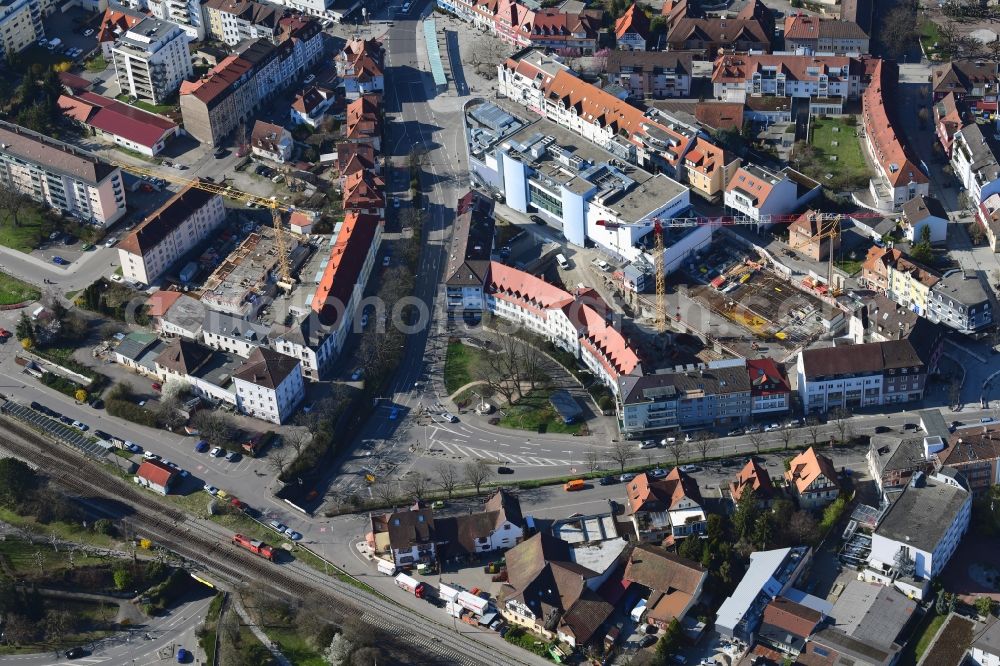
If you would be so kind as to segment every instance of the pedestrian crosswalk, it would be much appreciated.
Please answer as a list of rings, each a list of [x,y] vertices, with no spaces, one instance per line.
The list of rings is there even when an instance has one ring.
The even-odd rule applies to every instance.
[[[475,448],[470,446],[436,440],[431,440],[430,447],[431,454],[440,453],[465,458],[478,458],[491,461],[498,461],[505,464],[542,467],[547,466],[563,466],[581,463],[578,461],[537,457],[523,454],[512,454],[502,450],[498,451],[492,451]]]

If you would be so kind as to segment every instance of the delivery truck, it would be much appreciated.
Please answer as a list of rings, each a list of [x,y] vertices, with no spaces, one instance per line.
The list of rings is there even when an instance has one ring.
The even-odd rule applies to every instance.
[[[377,567],[379,573],[390,576],[395,576],[397,569],[394,563],[380,558],[379,557]]]
[[[408,592],[413,594],[416,598],[423,599],[425,595],[427,588],[426,584],[415,579],[405,573],[401,573],[396,576],[395,581],[398,586]]]

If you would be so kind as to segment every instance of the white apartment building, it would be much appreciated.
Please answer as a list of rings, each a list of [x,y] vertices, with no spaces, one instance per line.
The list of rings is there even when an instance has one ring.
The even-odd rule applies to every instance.
[[[3,0],[0,5],[0,56],[7,60],[19,53],[45,35],[40,12],[31,0]]]
[[[118,247],[120,262],[124,277],[145,284],[152,284],[168,270],[170,266],[207,237],[224,221],[227,212],[221,196],[209,193],[189,185],[179,192],[145,220],[134,230],[123,238]]]
[[[202,326],[202,337],[204,344],[208,347],[232,353],[244,358],[248,358],[256,348],[269,345],[269,330],[267,326],[263,326],[227,313],[212,311],[207,311]]]
[[[205,36],[204,16],[202,12],[201,0],[140,0],[137,4],[146,3],[153,16],[158,19],[171,22],[179,26],[191,41],[201,41]]]
[[[245,39],[266,39],[276,44],[280,19],[285,15],[285,10],[277,5],[253,0],[209,0],[203,5],[206,21],[205,27],[207,34],[231,46],[235,46]]]
[[[176,92],[184,80],[193,77],[193,67],[188,47],[189,35],[172,23],[148,17],[130,29],[117,40],[112,50],[117,79],[123,93],[154,104],[160,104]]]
[[[780,172],[774,172],[755,164],[745,163],[736,170],[726,187],[724,195],[724,205],[728,208],[760,222],[769,216],[790,214],[819,194],[821,190],[820,184],[787,167]]]
[[[125,193],[120,170],[102,161],[95,155],[13,124],[0,122],[0,183],[36,201],[69,214],[84,223],[104,227],[112,224],[124,215],[126,207]]]
[[[237,407],[242,413],[276,424],[281,424],[293,415],[304,396],[304,387],[300,365],[298,360],[266,348],[257,348],[252,352],[247,360],[233,375]]]
[[[1000,666],[1000,622],[994,621],[987,624],[986,628],[975,636],[968,653],[969,660],[976,666]]]
[[[864,65],[858,59],[842,56],[814,56],[782,54],[762,55],[728,55],[720,57],[714,64],[712,77],[714,97],[722,101],[744,103],[748,97],[762,96],[857,99],[863,91]]]
[[[971,514],[972,495],[966,487],[947,472],[952,469],[945,467],[940,472],[927,476],[916,472],[909,484],[882,517],[873,535],[869,563],[878,569],[877,563],[892,566],[899,552],[904,550],[915,565],[915,577],[928,580],[939,575],[953,555],[969,526]]]
[[[330,364],[334,359],[334,339],[320,320],[317,312],[311,311],[296,323],[286,328],[275,327],[269,334],[272,348],[284,354],[300,360],[302,373],[305,378],[316,381],[325,376]]]
[[[978,124],[972,122],[954,134],[952,147],[951,162],[954,172],[967,190],[967,194],[976,206],[994,193],[1000,193],[1000,168],[991,139],[986,138]]]

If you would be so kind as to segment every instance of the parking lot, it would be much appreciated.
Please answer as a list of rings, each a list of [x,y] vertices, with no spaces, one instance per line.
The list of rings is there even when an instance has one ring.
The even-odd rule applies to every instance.
[[[96,439],[78,430],[27,406],[11,401],[6,401],[0,408],[2,412],[12,416],[55,438],[59,441],[73,446],[89,456],[100,459],[108,456],[108,449],[97,443]]]

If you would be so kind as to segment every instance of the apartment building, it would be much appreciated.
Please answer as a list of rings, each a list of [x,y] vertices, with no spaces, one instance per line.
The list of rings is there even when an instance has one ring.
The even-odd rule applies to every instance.
[[[214,146],[251,118],[257,110],[280,90],[293,83],[318,62],[322,54],[322,30],[317,21],[301,16],[286,16],[279,21],[278,46],[264,39],[248,40],[240,43],[231,55],[221,61],[208,73],[196,82],[185,81],[181,86],[180,105],[186,131],[199,141]]]
[[[348,103],[345,111],[344,136],[347,141],[359,143],[366,143],[372,146],[373,150],[380,151],[381,144],[383,115],[381,94],[376,93],[370,93]]]
[[[741,159],[699,136],[692,148],[684,158],[684,174],[689,188],[709,201],[715,203],[723,198],[726,187],[742,164]]]
[[[353,39],[347,41],[343,49],[334,58],[335,67],[344,89],[345,97],[350,101],[362,95],[375,92],[380,93],[384,90],[384,50],[381,43],[376,40]]]
[[[64,212],[84,223],[104,227],[111,225],[124,215],[126,207],[125,193],[120,170],[100,160],[96,155],[13,124],[0,122],[0,183],[38,202]]]
[[[746,359],[746,370],[749,376],[751,388],[751,415],[787,412],[791,407],[791,388],[787,374],[784,368],[772,359],[766,357],[757,359]]]
[[[933,104],[933,109],[935,128],[935,132],[946,156],[950,159],[954,134],[966,124],[966,116],[963,109],[959,109],[955,94],[950,93]]]
[[[798,389],[803,409],[806,413],[825,413],[837,408],[850,409],[922,400],[928,369],[911,340],[893,340],[842,347],[815,348],[800,351],[797,358]]]
[[[235,354],[243,358],[248,358],[256,348],[269,346],[269,327],[226,313],[207,310],[204,314],[201,331],[201,338],[204,345],[210,348]]]
[[[103,57],[108,61],[113,61],[112,50],[118,38],[147,18],[148,15],[125,6],[116,4],[108,6],[104,11],[95,37],[100,46]]]
[[[944,274],[932,289],[928,297],[926,316],[933,322],[941,323],[966,335],[982,335],[993,323],[992,302],[988,290],[983,284],[979,276],[974,273],[967,273],[961,269],[955,269]]]
[[[144,0],[137,0],[136,4],[145,4],[154,18],[164,21],[168,21],[180,27],[188,37],[189,41],[200,41],[204,39],[206,31],[202,9],[201,0]]]
[[[112,49],[112,54],[117,79],[123,94],[154,104],[161,104],[175,93],[185,79],[193,77],[193,66],[188,48],[189,36],[175,24],[168,21],[146,18],[119,37]]]
[[[304,387],[299,360],[265,348],[255,348],[244,364],[233,374],[233,381],[235,388],[237,409],[244,414],[276,424],[281,424],[294,414],[304,397]]]
[[[208,0],[203,6],[206,20],[205,25],[207,35],[232,47],[247,39],[265,39],[276,44],[280,33],[280,19],[285,16],[286,10],[270,3],[253,0]]]
[[[8,61],[38,40],[45,36],[44,28],[41,19],[41,12],[37,10],[37,5],[31,0],[1,0],[0,5],[0,57]]]
[[[676,467],[663,479],[654,479],[644,472],[628,482],[626,489],[626,517],[631,521],[640,542],[662,544],[670,546],[687,537],[697,537],[704,533],[707,525],[707,516],[696,480],[687,475]]]
[[[618,85],[626,89],[633,98],[641,99],[652,98],[657,99],[679,97],[689,97],[691,93],[692,65],[693,56],[689,53],[678,53],[667,51],[617,50],[608,53],[604,66],[604,73],[609,84]]]
[[[907,485],[916,473],[930,474],[935,470],[935,451],[932,449],[938,445],[934,440],[940,441],[940,437],[930,438],[921,435],[911,436],[898,436],[890,434],[880,435],[876,434],[869,437],[869,449],[866,455],[866,460],[869,473],[878,488],[881,497],[886,497],[888,493],[896,491]]]
[[[1000,252],[1000,194],[994,194],[981,201],[976,209],[976,219],[982,228],[988,241],[989,245],[993,252]]]
[[[870,42],[868,34],[856,23],[844,20],[822,19],[816,16],[792,14],[785,18],[784,29],[785,50],[809,54],[820,53],[831,53],[839,55],[852,54],[866,54],[870,52]]]
[[[328,110],[337,102],[336,96],[332,90],[310,85],[297,94],[290,108],[290,120],[294,125],[306,124],[315,128],[319,126]]]
[[[667,48],[672,51],[692,51],[705,58],[714,58],[723,49],[746,53],[751,51],[770,52],[773,28],[768,28],[767,23],[761,20],[740,18],[733,19],[684,17],[678,19],[669,30],[666,38]]]
[[[124,277],[142,284],[153,284],[180,258],[211,235],[225,219],[227,213],[222,197],[188,185],[150,215],[135,229],[127,234],[118,245],[118,254]]]
[[[956,100],[963,103],[973,114],[980,115],[984,112],[996,112],[1000,85],[1000,62],[986,60],[954,60],[933,66],[931,77],[931,86],[933,101],[937,102],[952,94]]]
[[[941,244],[946,242],[949,219],[948,214],[938,199],[927,196],[919,195],[902,205],[902,214],[901,227],[905,237],[911,244],[921,242],[926,228],[929,240],[932,244]]]
[[[789,468],[784,475],[787,487],[802,509],[811,510],[820,509],[832,502],[838,497],[840,490],[837,472],[831,460],[811,448],[793,457],[789,464]]]
[[[977,205],[993,194],[1000,193],[1000,164],[996,158],[997,150],[993,137],[987,137],[977,123],[972,122],[955,132],[952,138],[950,161],[955,175],[962,183],[966,190],[966,195]]]
[[[839,233],[832,233],[837,226],[836,222],[826,221],[823,214],[810,209],[795,219],[788,227],[789,236],[788,241],[789,247],[801,253],[814,261],[826,261],[831,251],[836,252],[840,247],[841,238]]]
[[[819,183],[788,167],[779,172],[774,172],[756,164],[746,163],[737,168],[727,185],[723,198],[725,206],[755,220],[768,224],[771,216],[790,214],[819,195],[822,188]]]
[[[992,424],[980,427],[960,428],[949,436],[943,447],[936,451],[929,451],[928,458],[939,466],[947,466],[962,474],[974,499],[989,497],[992,487],[1000,483],[1000,427]]]
[[[715,61],[712,75],[713,91],[716,98],[728,102],[746,102],[748,98],[764,96],[816,99],[838,98],[842,100],[852,100],[860,97],[864,88],[865,66],[860,59],[844,56],[819,56],[783,54],[775,55],[736,55],[721,55]]]
[[[868,86],[862,95],[862,118],[865,129],[864,144],[871,160],[879,172],[870,180],[869,193],[876,207],[885,212],[896,211],[906,202],[919,195],[927,195],[929,191],[929,180],[911,156],[895,126],[895,114],[889,110],[893,104],[884,101],[894,97],[898,80],[898,68],[895,64],[877,60]]]
[[[964,484],[943,470],[932,475],[916,474],[909,484],[881,517],[873,533],[869,563],[894,563],[901,551],[914,563],[914,577],[930,581],[942,572],[968,529],[971,517],[972,494]]]
[[[615,22],[615,29],[616,42],[618,50],[645,52],[650,31],[650,22],[643,10],[637,3],[633,3]]]
[[[533,46],[582,55],[592,55],[596,49],[604,11],[592,9],[565,11],[555,7],[543,8],[534,4],[530,7],[515,0],[500,2],[493,0],[438,0],[438,6],[472,23],[479,28],[491,32],[501,40],[515,47]]]
[[[485,308],[485,287],[489,279],[490,262],[495,240],[495,223],[493,215],[494,203],[492,199],[472,189],[458,201],[447,265],[445,272],[446,300],[449,319],[479,319]]]
[[[692,369],[678,368],[670,371],[618,378],[622,431],[632,437],[647,433],[698,426],[714,427],[747,422],[752,414],[752,384],[743,358],[711,362]]]
[[[578,139],[571,130],[545,118],[527,123],[490,102],[469,104],[464,115],[469,139],[469,165],[474,179],[495,191],[503,192],[505,204],[522,213],[534,212],[560,232],[567,241],[582,247],[589,241],[629,262],[647,254],[652,265],[648,236],[655,218],[666,219],[681,215],[690,208],[690,190],[664,174],[654,175],[640,168],[627,170],[624,162],[600,147]],[[674,230],[666,259],[668,272],[674,270],[683,258],[711,240],[712,228],[703,226]]]
[[[277,125],[261,120],[257,120],[254,125],[250,140],[252,155],[279,163],[283,163],[291,159],[294,143],[291,133],[281,125]]]

